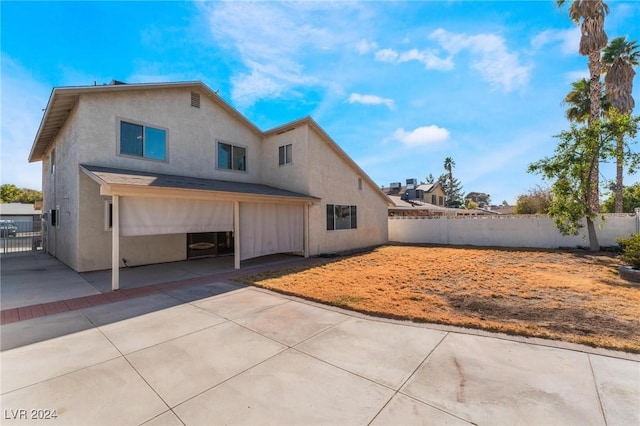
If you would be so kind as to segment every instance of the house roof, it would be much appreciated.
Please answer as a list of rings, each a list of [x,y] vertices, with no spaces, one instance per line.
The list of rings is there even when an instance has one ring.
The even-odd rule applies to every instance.
[[[455,209],[451,209],[418,200],[412,200],[408,201],[402,200],[399,195],[388,195],[387,197],[392,201],[393,205],[391,208],[395,209],[400,208],[404,209],[423,210],[439,210],[443,211],[452,210],[457,210]]]
[[[308,116],[277,127],[273,129],[263,132],[244,116],[204,83],[197,81],[190,82],[158,83],[128,84],[116,84],[93,86],[59,87],[52,90],[46,109],[34,141],[29,157],[29,162],[41,161],[66,121],[78,100],[81,94],[128,91],[137,90],[152,90],[172,88],[188,88],[201,91],[208,95],[223,108],[257,134],[263,137],[270,136],[277,133],[306,123],[317,132],[340,157],[344,159],[379,196],[389,205],[389,201],[379,188],[371,179],[319,125],[315,120]]]
[[[34,204],[14,203],[0,203],[0,214],[5,215],[17,215],[15,216],[24,215],[38,215],[42,213],[40,209],[35,209]]]
[[[106,195],[128,195],[133,194],[151,196],[158,194],[166,195],[167,190],[173,190],[174,196],[187,192],[193,195],[195,190],[205,197],[214,194],[225,197],[242,198],[258,201],[267,199],[271,201],[308,202],[319,202],[319,198],[300,193],[285,190],[261,184],[218,180],[185,176],[119,169],[84,164],[80,166],[81,170],[101,185],[101,194]],[[145,192],[140,192],[141,188]]]
[[[78,100],[81,94],[143,90],[153,90],[173,88],[188,88],[203,92],[257,134],[263,134],[259,129],[238,111],[202,82],[195,81],[193,82],[156,83],[130,84],[116,84],[93,86],[56,87],[52,91],[29,156],[29,162],[40,161],[62,128]]]

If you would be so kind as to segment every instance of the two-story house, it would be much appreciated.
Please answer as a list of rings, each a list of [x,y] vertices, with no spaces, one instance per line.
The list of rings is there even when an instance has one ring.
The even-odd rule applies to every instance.
[[[233,254],[236,269],[242,260],[275,253],[296,253],[308,256],[378,245],[387,243],[387,198],[376,185],[340,147],[309,117],[263,132],[202,82],[180,82],[156,84],[114,84],[99,86],[53,88],[29,157],[30,162],[43,161],[43,201],[45,250],[77,271],[113,269],[113,289],[118,288],[118,272],[125,258],[128,266],[183,260],[192,257]]]

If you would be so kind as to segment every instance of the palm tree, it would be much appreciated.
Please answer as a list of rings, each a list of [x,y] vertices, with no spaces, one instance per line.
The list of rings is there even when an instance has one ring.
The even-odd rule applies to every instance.
[[[565,112],[565,117],[571,122],[575,123],[586,124],[590,115],[590,89],[588,80],[582,78],[572,83],[572,90],[564,97],[563,104],[569,106]],[[607,112],[610,106],[610,103],[605,93],[600,92],[602,95],[600,99],[602,111],[602,115],[606,115]]]
[[[579,49],[579,53],[588,57],[588,64],[590,76],[590,112],[588,122],[589,128],[593,129],[601,117],[601,88],[600,79],[602,72],[602,65],[599,52],[607,45],[608,38],[604,30],[604,19],[609,10],[608,6],[601,0],[573,0],[568,10],[570,19],[577,24],[581,22],[581,37]],[[599,149],[597,149],[592,158],[588,173],[590,183],[588,205],[588,211],[592,214],[599,212],[600,208],[599,199]],[[591,251],[599,251],[599,246],[592,217],[588,214],[587,219]],[[558,7],[562,7],[567,0],[556,0]]]
[[[604,50],[602,59],[604,67],[606,92],[613,107],[623,114],[630,114],[635,106],[635,102],[632,95],[633,81],[635,74],[633,67],[638,65],[640,57],[640,51],[636,41],[626,41],[624,37],[619,37],[612,40]],[[616,155],[615,212],[623,213],[623,178],[624,156],[624,136],[620,133],[617,138]]]

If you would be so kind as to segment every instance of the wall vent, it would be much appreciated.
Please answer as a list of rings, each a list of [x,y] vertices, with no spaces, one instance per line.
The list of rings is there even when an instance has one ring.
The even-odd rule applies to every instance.
[[[191,92],[191,106],[193,107],[200,108],[200,95],[199,93]]]

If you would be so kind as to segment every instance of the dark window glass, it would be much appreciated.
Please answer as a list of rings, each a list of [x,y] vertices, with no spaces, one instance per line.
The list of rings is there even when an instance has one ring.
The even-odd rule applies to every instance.
[[[351,230],[352,229],[357,229],[357,206],[350,206]]]
[[[153,128],[154,127],[145,127],[144,150],[144,157],[149,158],[155,159],[164,160],[166,151],[165,147],[166,145],[166,134],[165,130]]]
[[[121,122],[120,152],[122,154],[139,156],[143,156],[143,126],[138,125],[125,122]]]
[[[334,230],[335,228],[334,213],[334,205],[328,204],[326,209],[327,225],[327,230]]]
[[[279,165],[284,165],[285,163],[285,146],[280,146],[279,149]]]
[[[231,145],[222,143],[218,143],[218,168],[225,169],[231,169],[232,163],[232,149]]]
[[[246,171],[246,148],[233,146],[233,170]]]
[[[59,225],[58,214],[58,210],[56,209],[52,209],[50,212],[50,220],[51,226],[56,227]]]

